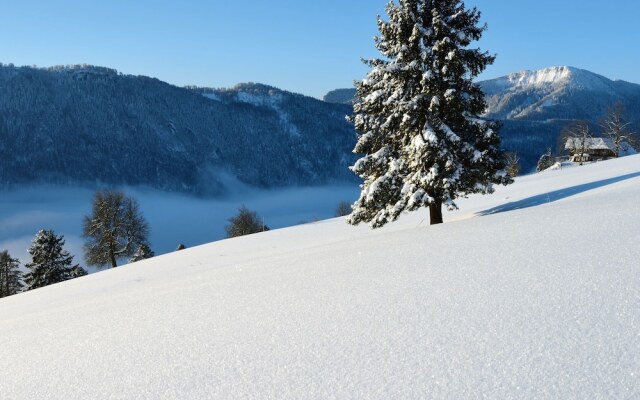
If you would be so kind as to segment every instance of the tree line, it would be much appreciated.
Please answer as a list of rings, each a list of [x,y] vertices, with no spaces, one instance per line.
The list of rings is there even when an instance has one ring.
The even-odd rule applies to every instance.
[[[95,193],[91,214],[85,217],[83,235],[85,239],[84,254],[87,263],[101,267],[108,265],[117,268],[117,260],[125,257],[129,258],[130,263],[155,256],[147,241],[149,231],[148,226],[141,213],[137,201],[119,191],[105,190]],[[64,248],[65,240],[63,235],[57,235],[53,230],[41,229],[35,236],[28,250],[31,261],[23,265],[27,273],[20,270],[20,260],[12,257],[7,250],[0,252],[0,297],[4,297],[54,284],[87,275],[88,271],[73,261],[74,257]]]
[[[150,258],[155,256],[148,239],[150,230],[147,222],[143,216],[138,201],[118,190],[100,190],[94,195],[91,213],[83,218],[84,256],[87,263],[102,268],[106,267],[113,268],[118,267],[118,261],[124,259],[131,263]],[[74,261],[74,257],[65,248],[65,240],[63,235],[57,235],[53,230],[43,229],[37,232],[28,250],[31,261],[23,265],[26,272],[22,272],[20,260],[11,256],[8,250],[0,251],[0,298],[80,277],[88,274],[87,270]],[[228,238],[236,237],[270,230],[263,218],[245,206],[241,206],[237,214],[229,218],[225,228]],[[186,249],[181,243],[176,250]]]
[[[31,261],[23,265],[28,272],[24,273],[20,270],[20,260],[12,257],[7,250],[0,252],[0,297],[6,297],[23,291],[35,289],[82,276],[87,275],[87,271],[73,261],[74,257],[64,249],[65,240],[63,235],[56,235],[54,231],[44,229],[38,231],[29,248],[28,252],[31,257]]]

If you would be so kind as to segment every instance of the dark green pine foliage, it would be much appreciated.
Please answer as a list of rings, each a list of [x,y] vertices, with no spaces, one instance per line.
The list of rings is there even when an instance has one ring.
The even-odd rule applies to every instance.
[[[11,257],[7,250],[0,252],[0,298],[16,294],[22,290],[23,286],[21,281],[22,277],[22,273],[19,269],[19,260]]]
[[[75,278],[87,274],[87,272],[77,264],[73,264],[73,257],[67,251],[63,249],[65,242],[63,235],[58,236],[51,230],[40,230],[36,235],[28,251],[32,258],[31,262],[24,265],[29,271],[24,277],[27,290],[31,290]]]
[[[354,152],[364,155],[351,169],[364,180],[360,198],[356,202],[348,220],[352,225],[368,221],[374,229],[395,220],[405,211],[413,211],[423,207],[430,207],[432,224],[442,222],[441,205],[456,209],[455,199],[473,193],[492,193],[494,184],[506,184],[513,182],[504,169],[506,165],[500,146],[499,124],[479,118],[486,108],[483,92],[473,80],[494,60],[494,56],[469,46],[480,38],[486,27],[479,24],[480,14],[476,9],[466,9],[463,1],[449,0],[398,0],[389,2],[386,9],[389,20],[378,19],[379,36],[374,41],[383,58],[364,61],[372,68],[364,81],[356,82],[357,98],[351,120],[360,134]]]

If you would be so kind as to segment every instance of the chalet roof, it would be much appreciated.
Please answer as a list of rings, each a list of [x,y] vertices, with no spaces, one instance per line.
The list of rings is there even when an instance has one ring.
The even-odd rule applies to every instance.
[[[614,146],[613,141],[609,138],[589,138],[585,139],[579,138],[568,138],[564,148],[567,150],[572,150],[581,148],[584,140],[585,148],[588,150],[609,150],[613,151]]]

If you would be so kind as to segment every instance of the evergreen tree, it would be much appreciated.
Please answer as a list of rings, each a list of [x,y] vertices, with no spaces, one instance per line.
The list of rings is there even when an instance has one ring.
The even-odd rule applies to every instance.
[[[69,279],[73,279],[84,276],[88,275],[88,271],[78,265],[77,265],[73,267],[72,267],[69,273]]]
[[[461,0],[401,0],[387,4],[388,21],[378,18],[379,35],[374,42],[384,58],[364,61],[372,68],[364,81],[356,82],[357,98],[351,120],[360,133],[354,152],[364,155],[351,169],[364,180],[361,196],[354,204],[349,223],[369,222],[374,229],[397,219],[402,212],[429,206],[432,224],[443,222],[441,207],[456,208],[455,199],[471,193],[492,193],[494,184],[507,184],[513,181],[504,170],[505,164],[498,134],[499,124],[479,118],[486,106],[482,90],[472,81],[495,59],[491,54],[467,47],[474,41],[479,40],[486,27],[479,25],[480,13],[474,8],[468,11]]]
[[[22,290],[23,286],[21,281],[22,277],[22,273],[19,269],[19,260],[11,257],[7,250],[0,252],[0,298],[16,294]]]
[[[536,169],[536,172],[540,172],[545,170],[549,168],[553,165],[553,159],[552,154],[551,147],[548,147],[546,153],[541,156],[538,161]]]
[[[137,249],[129,261],[131,263],[135,262],[154,257],[156,255],[155,254],[151,249],[148,244],[144,243],[140,245],[139,245]]]
[[[67,251],[63,249],[65,242],[63,235],[57,236],[52,230],[40,230],[36,235],[28,251],[32,258],[31,262],[24,266],[30,271],[23,277],[28,290],[30,290],[68,280],[79,276],[86,275],[86,271],[73,262],[73,257]]]
[[[136,200],[119,191],[108,190],[97,192],[94,198],[92,208],[92,214],[84,218],[84,235],[86,239],[85,250],[85,257],[88,263],[101,266],[110,264],[112,268],[117,267],[117,259],[125,257],[133,257],[135,253],[141,246],[146,245],[149,232],[148,226],[140,211]]]

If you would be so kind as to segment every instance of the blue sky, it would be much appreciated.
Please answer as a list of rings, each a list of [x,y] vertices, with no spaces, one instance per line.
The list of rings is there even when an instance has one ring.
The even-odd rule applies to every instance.
[[[180,0],[129,1],[53,0],[0,1],[0,62],[42,66],[84,63],[112,67],[124,73],[153,76],[173,84],[227,87],[240,82],[259,82],[317,97],[334,88],[352,86],[352,80],[363,78],[367,71],[359,58],[376,56],[372,38],[376,33],[375,16],[384,13],[385,0]],[[478,5],[489,28],[479,46],[499,55],[496,63],[487,69],[481,78],[492,78],[523,69],[534,69],[558,65],[568,65],[588,69],[611,78],[640,83],[640,54],[637,50],[640,42],[640,32],[636,27],[640,6],[640,0],[610,0],[606,2],[589,0],[466,0],[467,6]]]

